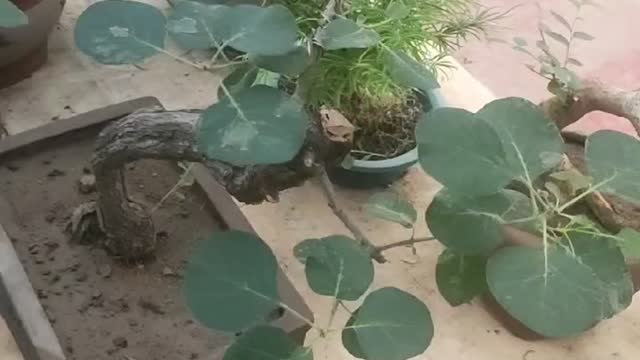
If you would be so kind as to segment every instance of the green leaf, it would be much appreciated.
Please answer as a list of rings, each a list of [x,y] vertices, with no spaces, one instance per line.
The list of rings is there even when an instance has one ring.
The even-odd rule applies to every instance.
[[[235,95],[251,87],[255,82],[259,71],[260,70],[248,62],[237,66],[228,76],[224,78],[223,83],[231,94]],[[221,99],[226,96],[221,86],[218,90],[218,98]]]
[[[521,48],[527,46],[528,44],[526,40],[524,38],[520,37],[514,37],[513,39],[515,44],[519,47]]]
[[[426,92],[440,87],[434,74],[423,65],[406,54],[392,49],[386,49],[384,59],[387,70],[394,81],[400,85],[409,88],[414,88]]]
[[[328,23],[325,27],[320,30],[317,36],[317,40],[321,46],[327,50],[333,50],[351,48],[368,48],[377,45],[380,41],[380,35],[373,30],[368,29],[351,20],[344,18],[336,18]]]
[[[311,349],[301,347],[294,342],[282,329],[269,326],[260,326],[249,330],[237,339],[227,350],[222,360],[255,360],[259,359],[272,360],[313,360],[313,354]]]
[[[584,32],[575,32],[573,35],[574,38],[587,41],[591,41],[595,39],[593,36]]]
[[[29,23],[29,19],[27,15],[11,2],[8,0],[0,0],[0,27],[5,28],[11,28],[26,25]]]
[[[170,9],[167,24],[167,29],[170,36],[184,49],[206,49],[215,48],[221,45],[224,39],[216,39],[214,35],[217,23],[223,19],[226,8],[222,6],[212,6],[194,1],[178,1]]]
[[[438,258],[438,262],[436,266],[436,283],[441,294],[450,305],[455,307],[469,302],[475,297],[484,293],[487,289],[485,272],[486,268],[487,258],[483,256],[467,256],[459,254],[451,249],[445,249]]]
[[[485,255],[490,253],[502,244],[504,240],[502,225],[509,221],[528,218],[532,216],[532,212],[528,198],[520,193],[509,190],[503,190],[495,194],[472,197],[461,196],[445,188],[435,196],[426,213],[426,219],[428,227],[435,238],[447,247],[462,255]],[[528,224],[519,222],[520,227],[532,226],[533,221]]]
[[[298,152],[304,142],[308,121],[306,113],[294,99],[285,93],[274,88],[262,85],[258,85],[241,91],[234,95],[234,99],[225,98],[208,108],[202,115],[197,136],[199,149],[210,159],[217,160],[240,166],[249,165],[283,163],[292,159]]]
[[[637,159],[640,154],[640,143],[636,138],[620,132],[607,130],[601,130],[588,137],[586,143],[586,161],[588,170],[595,184],[606,182],[603,186],[599,187],[599,191],[615,194],[633,202],[640,203],[640,164]]]
[[[373,216],[389,221],[397,223],[407,228],[412,228],[417,218],[417,212],[411,203],[394,193],[378,193],[373,195],[365,205],[365,210]]]
[[[566,249],[579,259],[581,263],[589,267],[597,278],[599,287],[598,299],[601,305],[601,319],[610,318],[627,308],[631,303],[634,292],[633,283],[622,252],[616,243],[611,239],[593,234],[588,234],[576,232],[569,232],[563,240],[563,244],[570,244]]]
[[[540,335],[551,338],[566,337],[576,335],[592,327],[601,319],[598,281],[589,267],[562,250],[549,250],[546,263],[544,250],[525,247],[509,247],[499,251],[490,258],[487,265],[487,281],[491,292],[498,302],[509,314]]]
[[[349,321],[350,325],[343,330],[343,345],[353,355],[365,355],[361,357],[368,360],[405,360],[423,353],[428,347],[432,339],[434,331],[432,320],[428,308],[417,298],[412,295],[395,288],[382,288],[371,293],[366,297],[361,307],[354,313]]]
[[[620,248],[626,259],[627,263],[635,264],[640,263],[640,233],[632,229],[628,228],[624,228],[617,235],[621,240]]]
[[[390,2],[384,14],[389,18],[395,20],[400,20],[405,18],[410,15],[411,9],[405,4],[403,0],[395,0]]]
[[[215,233],[211,238],[198,245],[189,261],[185,276],[185,291],[187,304],[197,319],[206,326],[218,330],[232,332],[244,330],[264,320],[270,312],[277,308],[279,301],[277,278],[278,265],[276,259],[268,246],[255,235],[238,231]]]
[[[85,54],[90,56],[99,63],[113,65],[138,63],[156,54],[164,45],[166,31],[165,26],[166,20],[161,11],[150,5],[134,1],[120,0],[107,0],[92,4],[79,16],[75,29],[75,42],[79,49]]]
[[[249,54],[249,60],[259,67],[273,72],[289,76],[291,77],[299,75],[307,69],[310,64],[311,59],[306,47],[302,46],[298,46],[296,49],[284,55],[274,56],[258,56]]]
[[[580,81],[578,77],[574,72],[567,68],[563,66],[553,66],[553,74],[558,81],[565,85],[568,89],[578,90],[580,86]]]
[[[548,30],[544,33],[553,39],[557,41],[566,47],[570,47],[570,43],[568,39],[564,36],[558,33],[553,31]]]
[[[373,280],[374,272],[373,264],[369,254],[358,242],[345,236],[333,235],[319,240],[305,249],[309,251],[306,255],[305,270],[306,278],[312,290],[320,295],[331,296],[343,300],[354,301],[361,297],[367,290]]]
[[[556,166],[561,161],[564,151],[564,143],[558,129],[554,123],[546,117],[540,107],[524,99],[518,98],[506,98],[493,101],[488,104],[477,113],[478,116],[493,126],[499,137],[507,156],[507,161],[513,178],[525,178],[525,167],[532,181],[542,174]],[[475,176],[477,172],[470,172]]]
[[[416,139],[418,146],[420,164],[427,173],[454,192],[470,195],[478,195],[494,193],[501,189],[511,181],[512,175],[507,166],[506,155],[497,133],[491,125],[466,110],[450,108],[438,108],[422,116],[416,127]]]
[[[572,27],[571,25],[563,16],[552,10],[550,10],[551,15],[570,32],[572,31]]]
[[[278,84],[281,77],[281,75],[277,73],[262,69],[259,69],[254,85],[265,85],[274,88],[278,88]]]
[[[321,246],[321,239],[307,239],[297,244],[296,244],[293,250],[295,258],[303,264],[307,263],[306,262],[308,257],[313,253],[317,251],[322,251],[320,250],[316,250],[316,247]]]

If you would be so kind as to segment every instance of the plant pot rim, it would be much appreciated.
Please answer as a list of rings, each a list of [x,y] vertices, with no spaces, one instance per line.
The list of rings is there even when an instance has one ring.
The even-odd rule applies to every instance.
[[[395,157],[389,159],[379,160],[361,160],[353,158],[351,155],[346,155],[344,163],[340,167],[348,171],[363,172],[368,172],[372,173],[379,172],[401,171],[417,163],[418,159],[418,151],[417,147],[415,147],[409,151]],[[428,100],[432,109],[447,107],[447,102],[440,87],[425,92],[420,91],[419,94],[424,94]],[[349,164],[349,166],[344,166],[345,162]]]

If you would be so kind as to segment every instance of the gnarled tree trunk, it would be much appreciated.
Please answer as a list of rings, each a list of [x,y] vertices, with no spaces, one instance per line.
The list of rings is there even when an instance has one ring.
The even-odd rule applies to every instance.
[[[305,143],[294,159],[282,164],[237,167],[223,162],[209,160],[199,150],[196,143],[196,128],[201,112],[195,110],[173,111],[164,111],[159,108],[132,114],[106,127],[99,135],[93,159],[93,166],[99,198],[96,204],[96,218],[104,234],[104,244],[111,253],[126,260],[134,260],[152,253],[156,245],[156,234],[151,216],[146,206],[129,198],[124,180],[124,167],[127,163],[142,159],[156,159],[203,163],[218,182],[224,186],[231,195],[242,202],[253,204],[277,198],[280,191],[297,186],[317,174],[324,164],[341,159],[349,150],[350,144],[327,136],[319,118],[314,118],[308,129]]]

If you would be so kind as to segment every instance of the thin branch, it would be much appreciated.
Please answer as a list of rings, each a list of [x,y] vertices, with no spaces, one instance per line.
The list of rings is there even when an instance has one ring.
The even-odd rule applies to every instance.
[[[393,248],[399,247],[410,246],[414,245],[418,243],[427,242],[435,240],[435,237],[426,237],[424,238],[418,238],[405,240],[397,242],[382,246],[376,247],[376,251],[379,252],[383,252]]]
[[[385,263],[386,259],[378,250],[376,246],[369,240],[361,229],[355,224],[344,210],[338,205],[336,200],[337,198],[334,187],[327,174],[325,169],[321,169],[320,176],[321,186],[328,200],[328,205],[336,216],[338,217],[345,226],[354,236],[370,253],[372,258],[379,263]]]

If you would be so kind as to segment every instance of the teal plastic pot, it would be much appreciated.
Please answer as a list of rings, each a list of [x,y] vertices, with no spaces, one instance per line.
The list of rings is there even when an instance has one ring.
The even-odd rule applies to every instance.
[[[417,163],[418,159],[418,150],[415,148],[408,152],[393,158],[382,160],[360,160],[352,158],[348,155],[344,162],[352,165],[347,168],[343,165],[329,168],[328,173],[333,183],[344,187],[360,189],[367,189],[377,187],[384,187],[388,186],[405,175],[408,169]],[[435,89],[425,94],[420,93],[420,98],[425,104],[425,109],[433,109],[447,106],[446,102],[440,89]]]

